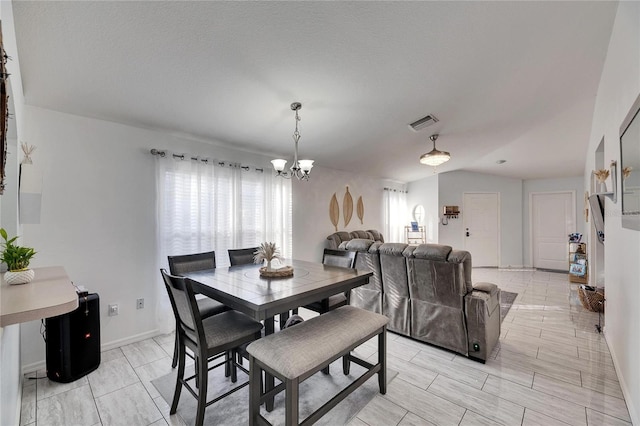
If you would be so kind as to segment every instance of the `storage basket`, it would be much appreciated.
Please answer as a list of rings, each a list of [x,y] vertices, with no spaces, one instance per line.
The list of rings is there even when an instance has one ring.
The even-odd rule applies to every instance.
[[[578,293],[580,301],[583,307],[588,310],[594,312],[604,312],[604,288],[597,288],[589,287],[584,285],[580,285],[578,289]]]

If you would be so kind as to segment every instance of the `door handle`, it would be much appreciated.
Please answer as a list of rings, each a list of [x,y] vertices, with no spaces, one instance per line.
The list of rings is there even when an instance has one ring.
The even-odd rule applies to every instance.
[[[469,237],[470,235],[469,228],[466,228],[466,237]]]

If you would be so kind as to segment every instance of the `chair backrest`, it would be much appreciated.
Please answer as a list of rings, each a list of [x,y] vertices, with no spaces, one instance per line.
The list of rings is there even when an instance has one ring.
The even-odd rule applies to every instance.
[[[207,270],[216,268],[215,251],[210,251],[210,252],[173,256],[168,256],[168,260],[170,272],[173,275],[181,275],[188,272]]]
[[[254,257],[255,253],[258,249],[258,247],[251,247],[253,248],[233,249],[228,249],[229,258],[231,266],[239,265],[250,264],[254,263]]]
[[[204,330],[200,314],[192,285],[189,279],[167,273],[165,269],[161,269],[161,273],[169,296],[178,329],[175,333],[183,333],[187,339],[197,345],[204,339]]]
[[[356,253],[355,251],[338,250],[328,249],[324,249],[322,263],[326,265],[336,266],[348,268],[353,268],[355,263]]]

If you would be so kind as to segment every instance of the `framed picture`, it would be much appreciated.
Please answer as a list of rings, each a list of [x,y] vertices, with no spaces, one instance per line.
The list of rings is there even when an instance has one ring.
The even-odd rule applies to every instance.
[[[419,229],[418,222],[412,221],[411,224],[411,228],[412,232],[419,232]]]
[[[577,276],[584,276],[586,273],[586,264],[576,263],[572,263],[570,266],[570,273]]]

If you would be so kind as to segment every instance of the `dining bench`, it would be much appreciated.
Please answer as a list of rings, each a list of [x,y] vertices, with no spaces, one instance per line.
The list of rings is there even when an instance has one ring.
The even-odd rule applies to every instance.
[[[380,394],[386,394],[386,329],[389,319],[382,315],[347,305],[308,320],[274,334],[269,335],[251,343],[247,348],[250,362],[250,396],[249,400],[250,412],[249,425],[271,425],[260,413],[260,405],[280,392],[285,390],[285,425],[313,424],[341,401],[375,374],[377,374]],[[344,374],[348,374],[351,361],[365,368],[365,372],[299,424],[299,384],[309,377],[318,372],[339,358],[343,358],[343,366]],[[351,351],[375,336],[378,336],[378,363],[372,364],[354,355]],[[282,382],[272,389],[263,391],[261,384],[262,370],[278,378]]]

